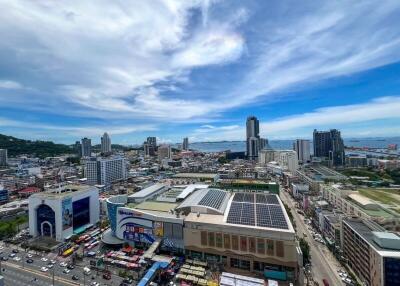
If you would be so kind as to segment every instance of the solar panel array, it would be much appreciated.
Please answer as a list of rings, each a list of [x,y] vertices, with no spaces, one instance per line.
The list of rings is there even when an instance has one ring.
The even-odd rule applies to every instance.
[[[226,192],[218,190],[216,190],[210,189],[205,196],[200,200],[199,205],[207,206],[212,208],[219,209],[225,198],[227,194]]]
[[[288,229],[288,225],[283,211],[276,195],[264,194],[240,193],[235,193],[227,218],[227,223],[273,228],[284,229]]]

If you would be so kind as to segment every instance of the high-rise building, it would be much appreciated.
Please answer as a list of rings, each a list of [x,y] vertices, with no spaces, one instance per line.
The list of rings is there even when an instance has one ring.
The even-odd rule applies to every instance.
[[[82,148],[82,156],[85,157],[90,157],[92,152],[91,139],[87,139],[86,137],[81,140]]]
[[[260,138],[260,150],[262,150],[268,147],[269,147],[268,144],[268,139],[264,138]]]
[[[310,140],[298,139],[294,142],[294,149],[296,152],[298,157],[298,161],[303,164],[306,163],[310,161]]]
[[[344,143],[341,137],[340,131],[334,129],[329,130],[331,131],[320,131],[314,130],[313,135],[314,157],[323,157],[328,159],[331,166],[339,166],[344,165],[345,161]]]
[[[8,157],[7,150],[8,149],[0,149],[0,166],[7,166]]]
[[[189,142],[188,137],[186,137],[183,139],[182,150],[189,150]]]
[[[80,141],[76,141],[74,145],[74,150],[76,154],[77,154],[79,158],[82,157],[82,145]]]
[[[147,138],[146,142],[154,147],[155,150],[157,146],[157,141],[156,137],[147,137]]]
[[[171,159],[172,157],[172,155],[171,146],[166,144],[158,147],[158,158],[160,161],[164,159]]]
[[[111,153],[111,140],[109,135],[105,132],[101,138],[101,152],[104,153]]]
[[[151,144],[147,143],[149,142],[144,142],[143,145],[144,153],[145,157],[150,157],[155,156],[155,147]]]
[[[250,116],[247,118],[246,125],[246,153],[247,157],[251,160],[254,160],[258,158],[258,153],[260,149],[259,125],[259,123],[258,119],[254,116]]]
[[[92,185],[100,184],[101,185],[105,185],[107,189],[113,182],[120,180],[126,179],[126,168],[125,157],[116,156],[115,157],[99,158],[92,158],[85,163],[85,175],[87,179],[87,184]]]

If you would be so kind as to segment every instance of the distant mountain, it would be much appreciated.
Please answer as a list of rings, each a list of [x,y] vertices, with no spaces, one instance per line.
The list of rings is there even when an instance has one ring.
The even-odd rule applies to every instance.
[[[64,154],[70,154],[74,153],[72,146],[67,145],[63,144],[56,144],[50,141],[33,141],[15,138],[15,137],[0,134],[0,149],[8,149],[8,156],[14,156],[24,154],[37,156],[41,158],[61,155]]]

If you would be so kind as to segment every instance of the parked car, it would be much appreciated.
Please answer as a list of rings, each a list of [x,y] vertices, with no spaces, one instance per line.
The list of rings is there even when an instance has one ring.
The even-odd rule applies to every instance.
[[[48,270],[48,268],[46,267],[41,267],[41,271],[43,272],[47,272]]]

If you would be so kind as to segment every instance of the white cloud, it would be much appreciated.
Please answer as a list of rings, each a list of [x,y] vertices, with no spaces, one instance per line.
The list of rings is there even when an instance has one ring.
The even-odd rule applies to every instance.
[[[261,136],[273,139],[285,139],[299,137],[310,137],[313,128],[344,128],[343,134],[349,137],[364,137],[368,135],[383,136],[391,136],[400,135],[399,128],[386,126],[383,127],[373,123],[373,121],[380,120],[400,119],[400,96],[394,96],[392,97],[384,97],[378,98],[369,102],[358,104],[320,108],[308,113],[299,114],[266,122],[260,122],[260,132]],[[244,140],[245,136],[244,121],[242,126],[236,125],[232,125],[209,128],[205,127],[195,130],[192,136],[200,141],[205,140]],[[364,123],[368,126],[354,126],[359,123]]]
[[[7,80],[0,80],[0,89],[20,89],[24,87],[19,83],[15,81]]]

